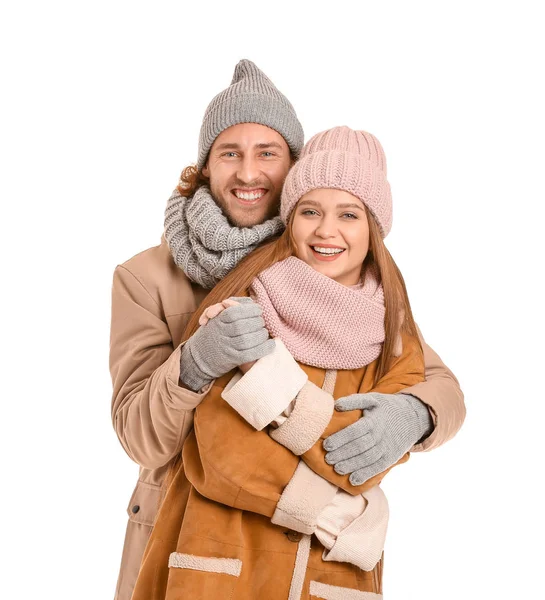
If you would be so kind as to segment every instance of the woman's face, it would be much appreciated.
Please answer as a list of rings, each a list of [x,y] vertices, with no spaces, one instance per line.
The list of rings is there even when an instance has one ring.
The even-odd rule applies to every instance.
[[[360,281],[362,265],[369,248],[369,230],[366,210],[362,201],[346,191],[333,189],[317,189],[309,192],[301,198],[295,208],[292,226],[292,234],[296,249],[296,256],[321,273],[346,286],[355,285]]]

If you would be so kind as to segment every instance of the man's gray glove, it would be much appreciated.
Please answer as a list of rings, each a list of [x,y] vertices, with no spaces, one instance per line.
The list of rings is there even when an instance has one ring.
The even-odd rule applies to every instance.
[[[420,440],[430,434],[433,429],[433,422],[426,405],[415,397],[407,394],[392,394],[368,393],[366,394],[355,394],[339,399],[335,404],[335,409],[341,411],[360,409],[365,411],[364,416],[354,423],[324,440],[323,447],[327,452],[325,459],[327,463],[333,465],[336,472],[340,474],[351,474],[349,480],[352,485],[360,485],[375,475],[384,471],[395,463]]]
[[[271,353],[275,347],[274,341],[270,338],[263,319],[261,307],[250,298],[244,297],[236,297],[229,299],[240,303],[224,310],[216,317],[209,320],[205,325],[200,327],[182,348],[180,364],[180,379],[190,389],[197,391],[214,379],[223,375],[241,364],[257,360]]]

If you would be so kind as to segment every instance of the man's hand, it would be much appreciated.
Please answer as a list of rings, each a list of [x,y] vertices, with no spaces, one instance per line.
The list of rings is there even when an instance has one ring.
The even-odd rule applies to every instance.
[[[197,391],[214,379],[223,375],[239,365],[257,360],[272,352],[275,346],[264,324],[261,307],[249,298],[243,297],[228,299],[235,302],[202,325],[182,348],[180,376],[181,381],[191,389]]]
[[[327,453],[325,459],[327,463],[333,465],[336,472],[340,474],[350,474],[350,484],[360,485],[375,475],[384,471],[394,464],[422,438],[430,434],[433,428],[432,418],[426,406],[414,396],[402,394],[367,393],[369,394],[355,394],[339,399],[335,404],[335,409],[341,411],[360,409],[365,411],[364,416],[355,423],[328,437],[322,444]]]

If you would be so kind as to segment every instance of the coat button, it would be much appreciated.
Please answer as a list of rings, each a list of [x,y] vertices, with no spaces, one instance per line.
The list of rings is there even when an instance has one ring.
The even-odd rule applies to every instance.
[[[303,534],[302,533],[291,530],[287,532],[286,531],[287,538],[292,542],[300,542],[303,536]]]
[[[136,514],[137,513],[139,512],[140,508],[140,506],[138,505],[134,505],[132,508],[132,513]]]

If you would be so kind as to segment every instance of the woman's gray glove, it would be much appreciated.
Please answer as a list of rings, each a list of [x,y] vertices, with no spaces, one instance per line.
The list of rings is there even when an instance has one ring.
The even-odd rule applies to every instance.
[[[407,394],[392,394],[369,393],[365,394],[355,394],[339,399],[335,404],[335,409],[341,411],[360,409],[365,411],[364,416],[355,423],[328,437],[322,444],[327,453],[325,459],[327,463],[333,465],[336,472],[340,474],[351,474],[349,480],[352,485],[360,485],[375,475],[384,471],[395,463],[420,440],[430,434],[433,429],[433,421],[426,405],[415,397]]]
[[[182,348],[180,364],[180,379],[190,389],[198,391],[211,381],[223,375],[241,364],[257,360],[272,352],[275,346],[264,324],[261,307],[250,298],[244,297],[230,298],[239,304],[231,306],[199,328]]]

